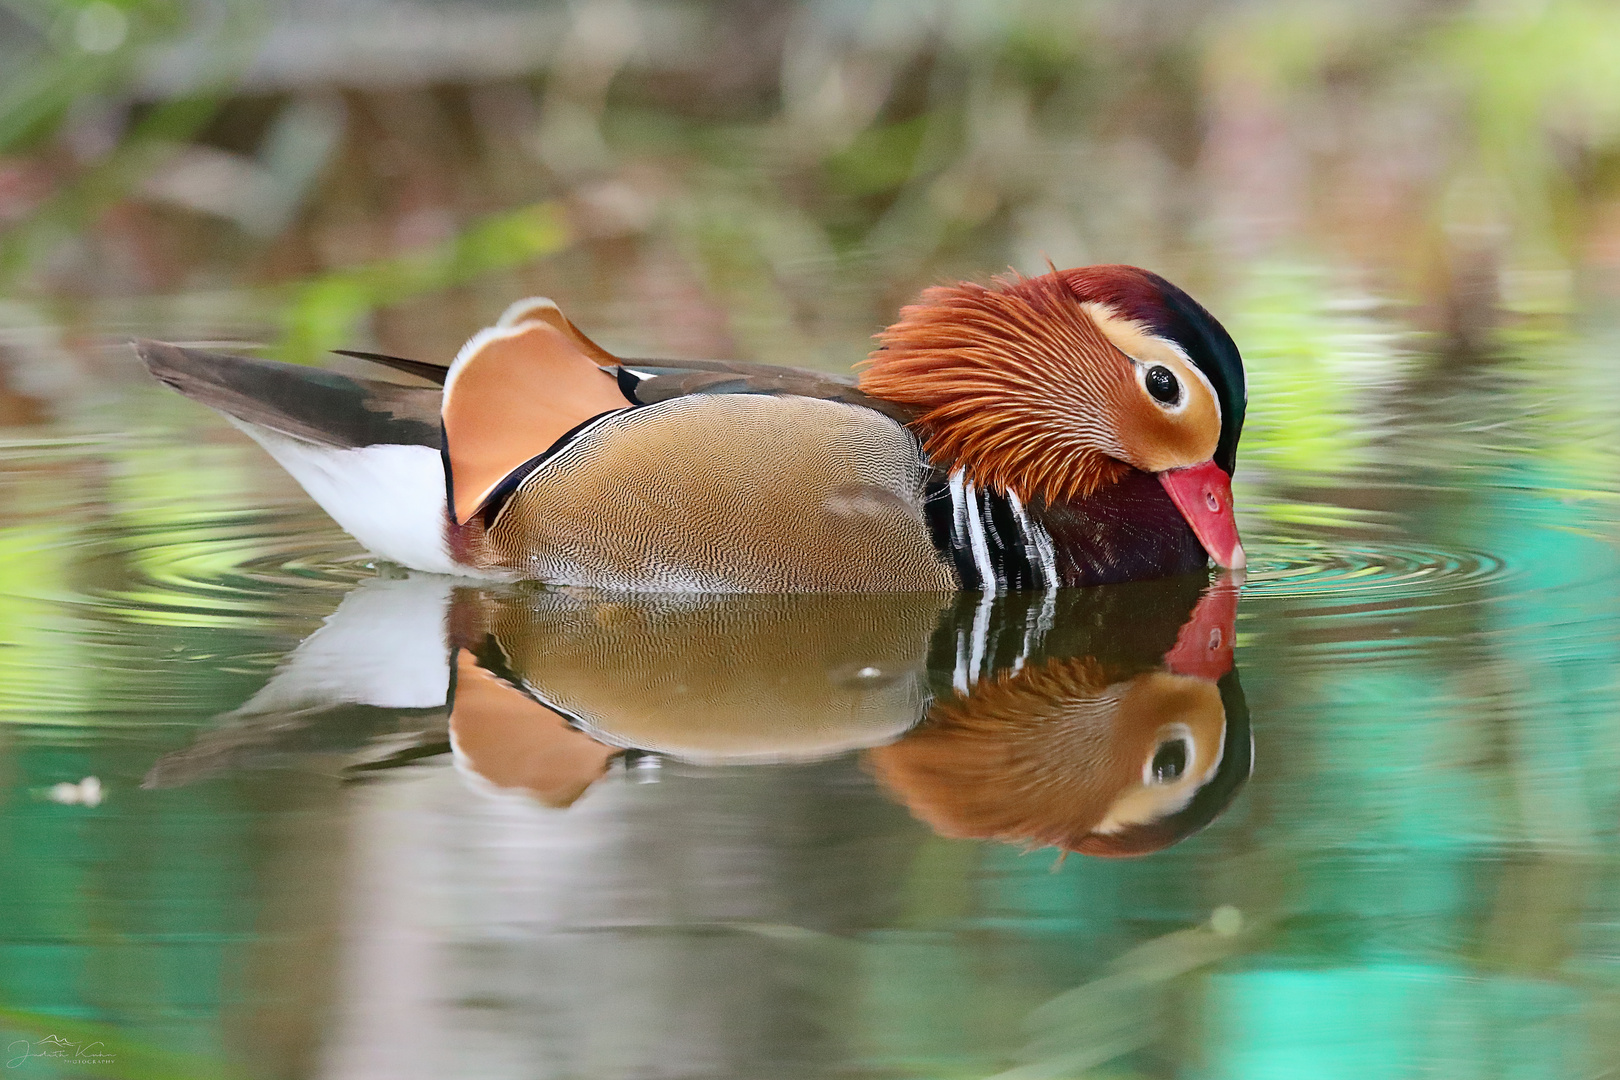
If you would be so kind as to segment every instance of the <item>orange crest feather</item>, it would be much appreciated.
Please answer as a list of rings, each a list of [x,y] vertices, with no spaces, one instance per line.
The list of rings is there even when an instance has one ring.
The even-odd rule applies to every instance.
[[[930,288],[877,338],[883,345],[865,361],[859,388],[873,396],[922,408],[914,424],[934,460],[962,468],[971,483],[1053,503],[1086,496],[1117,480],[1131,467],[1123,462],[1116,422],[1132,389],[1131,362],[1115,348],[1056,273],[1034,278],[995,279],[993,288],[970,283]]]

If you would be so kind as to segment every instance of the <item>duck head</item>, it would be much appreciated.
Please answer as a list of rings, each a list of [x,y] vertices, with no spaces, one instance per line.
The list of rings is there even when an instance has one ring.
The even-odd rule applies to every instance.
[[[975,485],[1013,492],[1027,502],[1054,504],[1085,498],[1118,481],[1132,468],[1155,474],[1211,558],[1222,567],[1241,568],[1246,562],[1233,517],[1231,478],[1247,400],[1240,352],[1220,324],[1182,290],[1155,274],[1131,266],[1109,265],[1063,270],[1032,278],[998,278],[989,286],[968,283],[930,288],[883,333],[860,378],[863,392],[920,409],[914,424],[933,459],[963,471]]]

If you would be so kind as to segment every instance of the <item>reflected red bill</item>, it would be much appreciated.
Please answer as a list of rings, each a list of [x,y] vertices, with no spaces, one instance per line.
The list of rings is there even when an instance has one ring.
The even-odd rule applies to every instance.
[[[1203,595],[1179,633],[1176,644],[1164,658],[1167,667],[1174,673],[1216,682],[1232,669],[1234,660],[1235,624],[1241,575],[1223,574]]]

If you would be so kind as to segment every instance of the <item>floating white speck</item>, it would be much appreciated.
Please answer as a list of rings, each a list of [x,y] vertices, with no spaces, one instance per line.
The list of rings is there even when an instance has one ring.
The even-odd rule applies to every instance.
[[[49,797],[52,801],[65,805],[82,805],[90,807],[98,806],[103,801],[103,789],[100,780],[94,776],[84,778],[78,783],[61,782],[53,785],[49,792]]]

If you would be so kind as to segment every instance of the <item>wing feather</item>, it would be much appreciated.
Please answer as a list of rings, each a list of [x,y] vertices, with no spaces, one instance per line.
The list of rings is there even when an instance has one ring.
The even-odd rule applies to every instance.
[[[356,378],[311,367],[190,349],[155,341],[137,341],[136,351],[154,376],[181,393],[242,422],[319,445],[340,448],[358,448],[382,444],[440,447],[439,390]]]

